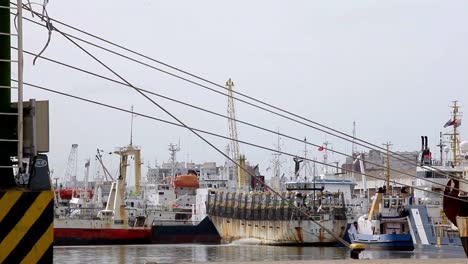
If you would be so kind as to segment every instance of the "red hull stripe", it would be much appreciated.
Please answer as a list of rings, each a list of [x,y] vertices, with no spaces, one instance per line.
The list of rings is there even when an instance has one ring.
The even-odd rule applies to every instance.
[[[85,239],[120,239],[127,240],[138,239],[150,239],[152,234],[151,229],[102,229],[80,228],[54,228],[54,237],[64,239],[68,238]]]

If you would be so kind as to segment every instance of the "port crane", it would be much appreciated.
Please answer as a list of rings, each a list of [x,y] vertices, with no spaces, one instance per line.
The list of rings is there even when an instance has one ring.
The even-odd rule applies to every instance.
[[[226,83],[227,90],[228,94],[228,107],[227,111],[229,119],[228,123],[229,127],[230,145],[230,157],[238,163],[237,174],[237,182],[238,188],[243,189],[246,185],[245,174],[243,169],[241,169],[245,167],[245,156],[240,153],[238,139],[238,135],[236,122],[236,117],[233,93],[234,82],[229,78]]]
[[[64,176],[64,187],[67,188],[76,188],[77,174],[78,151],[78,144],[72,144],[69,156],[68,155],[68,160],[66,170]]]

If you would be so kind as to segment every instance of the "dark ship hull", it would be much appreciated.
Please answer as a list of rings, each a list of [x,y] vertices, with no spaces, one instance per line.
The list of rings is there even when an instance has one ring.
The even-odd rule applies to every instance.
[[[198,243],[202,244],[207,243],[209,244],[214,243],[219,243],[221,240],[221,238],[215,227],[208,217],[206,217],[200,222],[196,225],[189,224],[171,225],[162,225],[154,224],[152,227],[152,243],[163,244],[186,243]]]

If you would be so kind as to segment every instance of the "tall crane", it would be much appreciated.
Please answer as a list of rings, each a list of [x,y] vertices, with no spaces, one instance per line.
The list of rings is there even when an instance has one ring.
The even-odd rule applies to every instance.
[[[77,174],[78,151],[78,144],[72,144],[71,150],[69,155],[68,158],[67,166],[64,177],[64,187],[69,188],[76,188]]]
[[[230,157],[237,162],[239,166],[237,169],[237,178],[238,188],[243,188],[245,185],[245,181],[244,170],[241,168],[245,166],[245,156],[240,154],[238,141],[238,137],[236,121],[235,107],[234,103],[233,92],[234,82],[229,78],[226,83],[227,90],[228,94],[228,107],[227,111],[229,119],[228,123],[229,125],[229,135],[231,140],[230,145]]]
[[[236,118],[234,101],[233,96],[233,92],[234,82],[229,78],[226,83],[228,95],[228,104],[227,113],[229,118],[228,122],[229,128],[229,135],[231,140],[230,145],[230,156],[233,160],[237,161],[239,158],[239,145],[237,140],[238,138],[237,131]]]

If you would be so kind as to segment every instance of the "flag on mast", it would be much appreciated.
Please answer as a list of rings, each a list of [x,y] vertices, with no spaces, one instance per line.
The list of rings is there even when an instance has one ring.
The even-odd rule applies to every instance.
[[[318,151],[323,151],[324,149],[323,145],[322,147],[321,145],[318,149]]]
[[[456,125],[457,123],[457,121],[452,119],[451,119],[445,123],[443,127],[445,128],[449,126]]]

